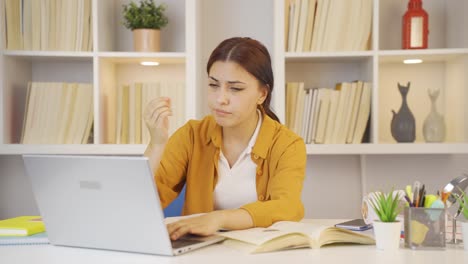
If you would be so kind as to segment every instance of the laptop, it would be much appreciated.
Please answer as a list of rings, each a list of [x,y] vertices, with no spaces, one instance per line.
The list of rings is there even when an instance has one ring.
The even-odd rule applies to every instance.
[[[38,208],[45,224],[50,243],[54,245],[102,249],[144,253],[162,255],[177,255],[221,241],[225,238],[216,235],[207,237],[190,235],[174,241],[169,238],[157,190],[147,157],[48,155],[23,155],[26,172],[30,180]]]

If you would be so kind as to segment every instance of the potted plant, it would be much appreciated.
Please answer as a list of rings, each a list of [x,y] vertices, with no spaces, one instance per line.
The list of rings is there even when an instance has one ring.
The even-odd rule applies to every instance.
[[[393,190],[388,193],[379,192],[375,193],[373,199],[370,199],[370,205],[377,215],[380,221],[374,221],[373,225],[377,249],[386,250],[393,250],[399,248],[399,244],[401,228],[401,222],[396,219],[402,208],[400,205],[401,195],[399,191],[394,192]]]
[[[468,198],[467,193],[463,190],[459,188],[460,194],[458,195],[454,195],[456,199],[460,205],[460,209],[461,213],[464,217],[465,221],[461,221],[462,230],[464,245],[464,249],[468,251]]]
[[[160,51],[160,30],[168,24],[168,18],[164,13],[166,9],[166,5],[164,4],[156,5],[154,0],[141,0],[138,4],[133,1],[126,5],[123,5],[123,14],[124,20],[123,25],[133,31],[134,47],[135,51],[154,52]]]

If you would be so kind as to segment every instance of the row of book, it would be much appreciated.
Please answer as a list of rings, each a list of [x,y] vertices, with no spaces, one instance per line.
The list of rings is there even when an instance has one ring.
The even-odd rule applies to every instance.
[[[306,88],[303,82],[288,82],[286,85],[286,124],[289,128],[302,137],[307,144],[355,144],[362,143],[370,115],[371,101],[371,83],[360,81],[356,81],[351,83],[345,82],[337,84],[335,88]]]
[[[88,143],[92,129],[93,119],[93,85],[84,83],[64,83],[42,82],[30,82],[28,85],[23,124],[21,143],[24,144],[83,144]]]
[[[285,0],[285,39],[286,51],[291,52],[343,51],[356,51],[369,49],[369,43],[371,34],[372,22],[372,0]]]
[[[123,85],[117,88],[116,107],[115,144],[148,144],[150,140],[150,136],[144,120],[144,114],[149,102],[159,97],[169,97],[171,100],[172,115],[169,119],[169,132],[171,135],[174,131],[185,123],[185,84],[178,82],[157,82],[153,83],[136,83]]]
[[[93,43],[92,24],[92,4],[91,0],[7,0],[4,7],[5,21],[6,49],[11,50],[41,50],[80,51],[91,51]]]

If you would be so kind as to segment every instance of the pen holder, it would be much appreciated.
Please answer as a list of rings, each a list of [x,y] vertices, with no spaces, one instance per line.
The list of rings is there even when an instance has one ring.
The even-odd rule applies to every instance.
[[[444,208],[435,208],[413,207],[406,207],[404,210],[404,223],[405,247],[408,247],[412,249],[445,249],[445,214],[446,212]]]

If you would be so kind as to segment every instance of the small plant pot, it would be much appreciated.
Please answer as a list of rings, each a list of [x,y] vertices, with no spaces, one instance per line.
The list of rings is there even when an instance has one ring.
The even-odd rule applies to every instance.
[[[152,29],[134,29],[133,34],[134,50],[138,52],[159,52],[160,50],[160,30]]]
[[[377,249],[382,250],[390,251],[391,250],[395,250],[399,249],[400,239],[401,226],[401,222],[387,222],[373,221],[373,227],[375,236],[376,244]]]
[[[464,249],[466,251],[468,251],[468,222],[461,222],[462,230],[462,234]]]

